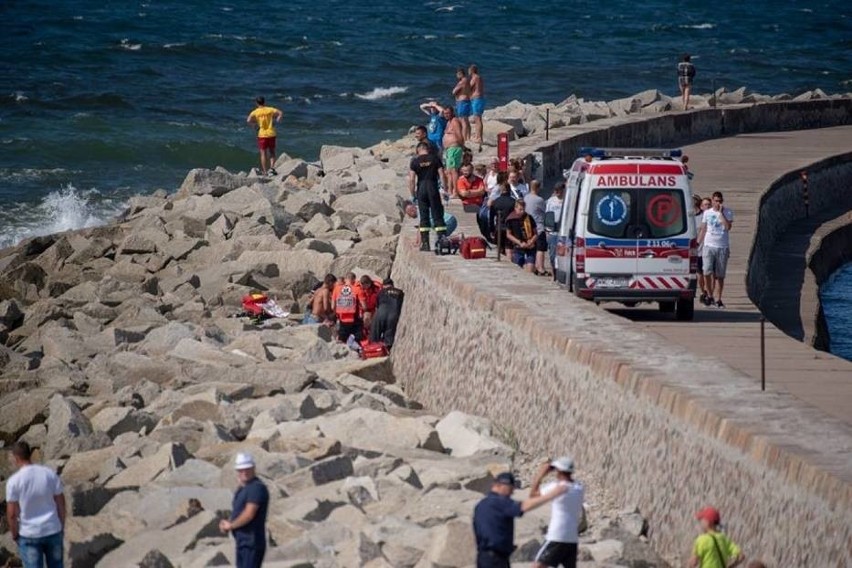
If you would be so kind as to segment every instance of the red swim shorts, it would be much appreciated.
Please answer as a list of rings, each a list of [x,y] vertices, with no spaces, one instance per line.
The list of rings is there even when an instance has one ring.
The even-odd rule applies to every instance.
[[[276,137],[257,137],[257,144],[260,151],[268,150],[274,153],[276,144]]]

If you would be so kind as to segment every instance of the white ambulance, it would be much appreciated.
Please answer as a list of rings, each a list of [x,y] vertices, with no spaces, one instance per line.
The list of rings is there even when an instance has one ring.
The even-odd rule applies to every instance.
[[[579,297],[597,302],[619,302],[631,307],[641,302],[657,302],[662,312],[675,312],[678,320],[693,319],[698,257],[691,188],[686,168],[678,159],[680,150],[581,148],[580,156],[565,173],[566,187],[561,220],[549,217],[545,223],[558,232],[555,267],[557,280]]]

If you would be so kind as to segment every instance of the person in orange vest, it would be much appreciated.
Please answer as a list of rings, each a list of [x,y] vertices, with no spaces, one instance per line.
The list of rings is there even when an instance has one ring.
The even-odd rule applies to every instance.
[[[381,282],[373,281],[368,275],[363,275],[356,286],[356,290],[361,304],[361,308],[363,316],[365,335],[369,333],[370,326],[377,307],[378,295],[381,289]]]
[[[332,303],[338,322],[338,340],[342,342],[346,342],[350,336],[354,336],[355,341],[360,341],[362,329],[361,303],[354,285],[349,283],[348,279],[337,283],[332,294]]]

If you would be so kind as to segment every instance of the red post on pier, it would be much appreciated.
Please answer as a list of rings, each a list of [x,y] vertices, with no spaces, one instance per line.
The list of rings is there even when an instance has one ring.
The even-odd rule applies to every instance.
[[[499,133],[497,140],[497,150],[499,163],[497,171],[504,172],[508,171],[509,159],[509,141],[507,133]]]

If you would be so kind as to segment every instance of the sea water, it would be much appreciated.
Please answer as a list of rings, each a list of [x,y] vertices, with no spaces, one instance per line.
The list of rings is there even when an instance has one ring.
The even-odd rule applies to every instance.
[[[830,336],[830,352],[852,362],[852,263],[847,263],[835,272],[820,289],[820,300],[825,314]]]
[[[815,87],[831,93],[852,91],[852,4],[839,0],[817,2],[756,0],[740,3],[647,1],[569,2],[562,0],[429,1],[259,0],[250,3],[225,0],[103,2],[99,0],[0,2],[3,47],[0,51],[0,248],[30,236],[102,223],[113,217],[131,194],[175,189],[190,168],[223,166],[234,171],[247,170],[257,162],[254,133],[245,121],[257,94],[286,113],[279,129],[278,147],[289,154],[315,160],[322,144],[365,146],[404,135],[411,125],[425,121],[417,106],[428,99],[450,102],[456,66],[478,63],[485,80],[489,107],[516,99],[531,103],[558,102],[572,94],[592,100],[617,99],[649,88],[676,94],[675,65],[682,52],[690,52],[697,68],[696,91],[709,92],[712,86],[734,89],[744,85],[757,92],[796,94]]]

